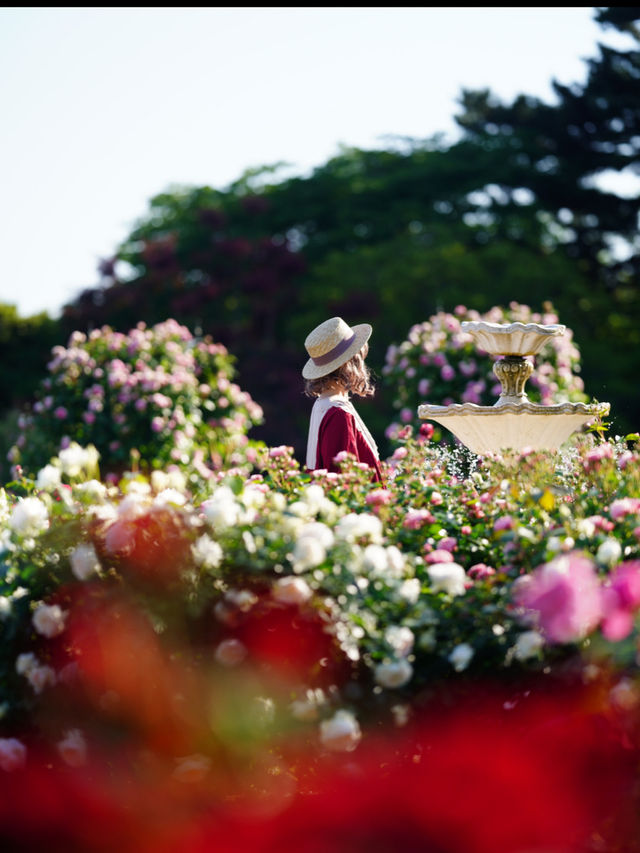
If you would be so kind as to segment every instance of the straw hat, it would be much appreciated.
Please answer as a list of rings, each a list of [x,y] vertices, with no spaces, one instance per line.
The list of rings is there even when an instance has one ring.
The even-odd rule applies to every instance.
[[[310,357],[303,369],[302,374],[305,379],[316,379],[329,374],[345,363],[360,351],[371,335],[372,326],[368,324],[361,324],[350,327],[341,317],[334,317],[317,326],[307,337],[305,341],[305,347]]]

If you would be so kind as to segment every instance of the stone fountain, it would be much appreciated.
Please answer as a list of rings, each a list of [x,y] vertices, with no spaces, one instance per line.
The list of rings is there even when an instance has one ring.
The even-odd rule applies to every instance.
[[[502,391],[494,406],[481,406],[473,403],[455,404],[446,406],[423,404],[418,407],[418,416],[422,419],[435,421],[445,427],[473,452],[480,455],[509,450],[521,451],[526,448],[534,450],[557,450],[571,435],[585,424],[609,413],[610,403],[585,404],[568,402],[552,405],[535,404],[529,401],[523,388],[535,369],[526,356],[536,355],[550,338],[564,334],[566,326],[516,322],[508,324],[475,321],[461,323],[461,329],[472,336],[477,347],[489,354],[503,357],[494,363],[493,371],[501,383]]]

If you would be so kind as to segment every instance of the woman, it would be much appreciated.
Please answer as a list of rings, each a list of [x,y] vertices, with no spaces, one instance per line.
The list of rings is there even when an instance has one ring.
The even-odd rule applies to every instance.
[[[310,357],[302,372],[305,383],[305,394],[316,398],[311,414],[307,448],[306,466],[310,470],[322,469],[339,472],[339,463],[334,462],[336,455],[343,451],[353,454],[359,462],[366,463],[372,470],[372,479],[382,482],[382,475],[378,451],[375,442],[350,400],[350,394],[366,397],[373,396],[374,390],[365,360],[372,328],[368,323],[350,327],[341,317],[333,317],[315,328],[305,340],[305,347]]]

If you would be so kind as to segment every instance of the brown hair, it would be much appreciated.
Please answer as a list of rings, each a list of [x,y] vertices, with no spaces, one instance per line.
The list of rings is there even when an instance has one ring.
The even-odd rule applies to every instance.
[[[315,379],[305,381],[305,394],[310,397],[316,397],[339,386],[346,391],[362,397],[374,396],[375,388],[371,379],[371,374],[365,362],[369,347],[367,342],[362,349],[347,362],[325,376]]]

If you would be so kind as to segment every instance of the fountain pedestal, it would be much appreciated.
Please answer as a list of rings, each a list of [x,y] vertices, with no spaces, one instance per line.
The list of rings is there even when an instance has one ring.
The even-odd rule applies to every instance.
[[[609,403],[587,404],[569,402],[548,406],[530,402],[524,390],[527,381],[533,373],[533,366],[525,357],[539,352],[550,337],[564,334],[566,326],[513,323],[503,325],[478,321],[461,323],[462,330],[470,333],[479,348],[490,354],[502,356],[494,365],[493,370],[501,384],[502,392],[494,406],[481,406],[471,403],[442,406],[425,404],[418,406],[418,416],[422,419],[435,421],[445,427],[473,452],[482,455],[508,450],[557,450],[571,435],[585,424],[610,412]]]

